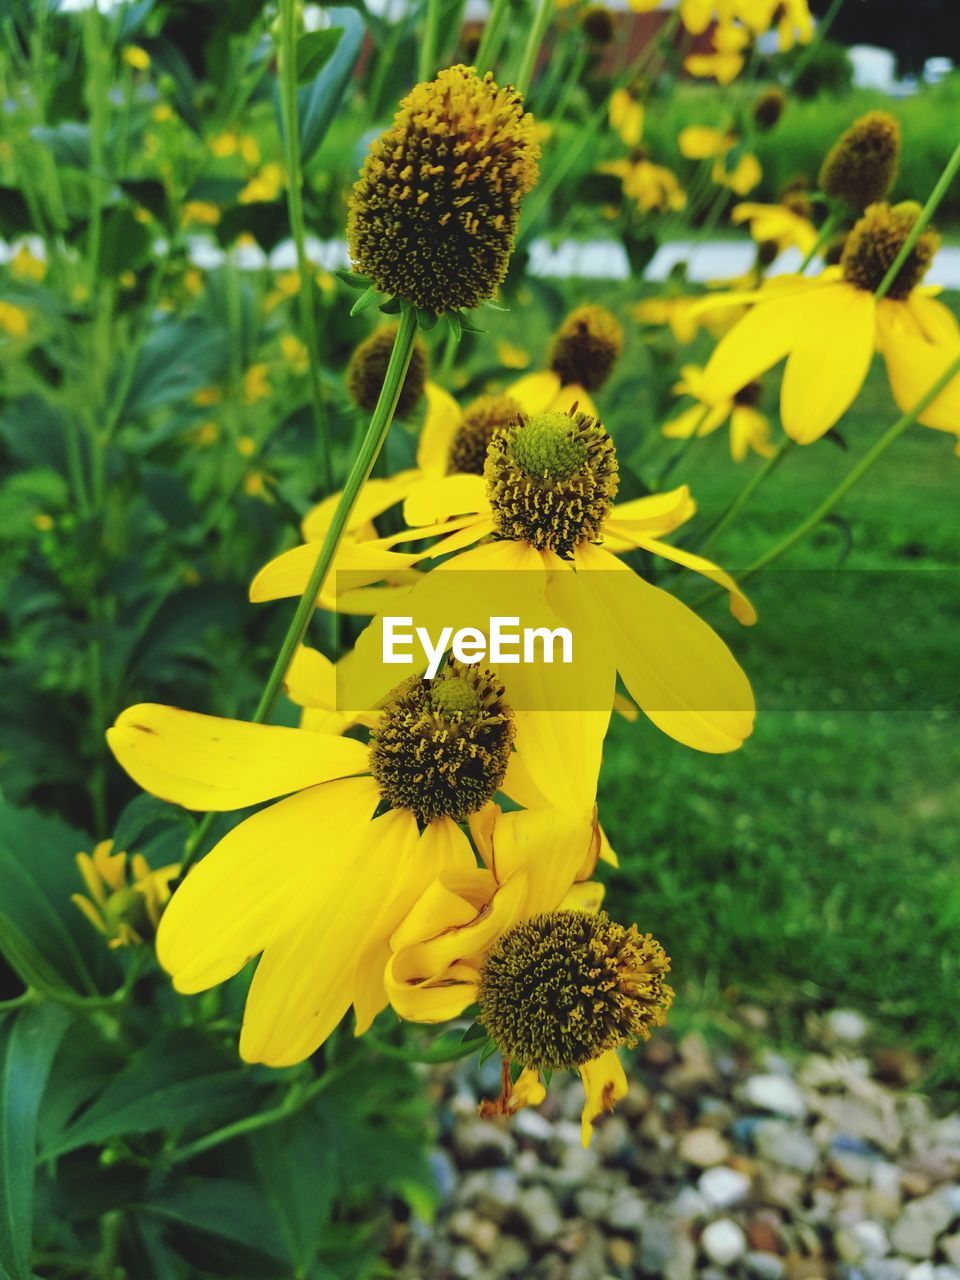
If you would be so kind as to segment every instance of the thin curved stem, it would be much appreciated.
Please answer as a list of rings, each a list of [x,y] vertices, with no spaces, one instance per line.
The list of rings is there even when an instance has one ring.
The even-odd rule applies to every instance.
[[[804,257],[796,273],[802,275],[813,260],[830,238],[842,219],[842,215],[836,210],[831,210],[821,227],[816,240]]]
[[[889,291],[896,279],[899,272],[925,229],[929,223],[960,169],[960,143],[958,143],[904,243],[876,291],[876,298],[883,298]]]
[[[741,490],[709,530],[697,547],[697,552],[701,553],[711,545],[719,535],[734,519],[761,485],[780,464],[787,453],[796,443],[789,437],[784,437],[774,454],[767,458],[763,466],[756,470]]]
[[[508,8],[508,0],[493,0],[491,12],[483,31],[481,41],[476,56],[476,65],[478,72],[482,74],[487,70],[491,70],[501,43],[501,30],[504,16]]]
[[[515,83],[518,90],[525,98],[529,90],[541,45],[552,15],[553,7],[553,0],[538,0],[537,10],[528,37]]]
[[[383,445],[393,419],[413,350],[417,326],[416,311],[405,301],[401,308],[400,321],[378,401],[348,476],[307,585],[298,604],[252,719],[254,723],[264,723],[272,713],[291,662],[304,637],[357,498],[370,473]],[[204,816],[187,845],[180,873],[181,880],[195,858],[216,814],[209,813]]]
[[[326,409],[319,364],[319,339],[315,313],[313,273],[306,252],[306,237],[302,190],[303,180],[300,150],[296,64],[297,0],[281,0],[280,90],[289,218],[296,251],[299,279],[298,302],[301,325],[306,342],[313,417],[321,448],[322,486],[328,492],[333,484],[331,449]]]
[[[420,46],[418,65],[418,81],[423,82],[432,79],[437,69],[437,51],[439,32],[439,0],[426,0],[426,14],[424,28]]]

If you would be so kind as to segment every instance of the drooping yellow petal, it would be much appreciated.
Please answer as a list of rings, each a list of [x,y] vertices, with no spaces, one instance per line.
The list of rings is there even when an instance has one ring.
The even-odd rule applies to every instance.
[[[760,298],[747,314],[720,340],[705,368],[703,394],[705,401],[712,403],[731,399],[740,390],[776,364],[798,345],[808,333],[816,333],[822,321],[824,287],[819,285],[815,288],[778,290]]]
[[[951,346],[935,344],[902,333],[883,346],[883,355],[893,397],[901,412],[909,412],[939,379],[960,353],[960,341]],[[960,374],[958,374],[917,418],[922,425],[956,434],[960,440]]]
[[[189,873],[173,895],[161,920],[157,937],[157,956],[181,993],[201,991],[229,978],[287,927],[299,921],[305,910],[315,915],[327,882],[344,874],[354,844],[369,823],[380,797],[373,779],[357,777],[314,787],[257,812],[233,829]]]
[[[442,981],[435,984],[400,980],[396,976],[396,968],[403,957],[395,956],[389,961],[385,974],[385,984],[391,1006],[404,1020],[430,1024],[442,1023],[457,1017],[476,1000],[479,971],[476,965],[465,962],[451,964],[444,972]]]
[[[441,476],[446,473],[452,442],[462,416],[459,406],[450,393],[436,383],[428,380],[424,389],[427,405],[426,417],[421,432],[417,452],[417,463],[422,471]]]
[[[578,573],[585,574],[585,587],[593,598],[597,615],[604,618],[608,640],[629,693],[652,722],[671,737],[699,750],[715,753],[736,750],[752,731],[755,711],[753,694],[746,676],[721,638],[685,604],[645,581],[602,548],[585,545],[575,551]]]
[[[533,780],[522,756],[514,750],[510,757],[505,777],[501,786],[502,793],[525,808],[536,808],[544,806],[549,803]]]
[[[224,811],[241,808],[335,779],[367,771],[369,753],[364,745],[348,739],[305,732],[299,729],[250,723],[190,712],[156,704],[141,704],[125,710],[107,733],[107,740],[118,762],[145,791],[189,809]]]
[[[730,608],[734,617],[744,625],[753,625],[757,619],[756,610],[732,576],[712,562],[695,554],[651,538],[642,539],[638,544],[653,553],[705,576],[728,591],[730,599]]]
[[[571,413],[575,410],[597,419],[602,418],[593,399],[582,385],[574,383],[562,386],[558,392],[551,408],[551,412]]]
[[[881,310],[894,315],[904,310],[908,311],[924,337],[930,342],[947,346],[960,344],[960,322],[949,308],[921,288],[915,288],[904,302],[886,297],[878,305],[878,315]]]
[[[771,428],[769,421],[763,413],[748,405],[735,405],[731,414],[730,433],[730,442],[731,456],[735,462],[743,461],[750,449],[767,458],[772,457],[776,450],[770,439]]]
[[[561,389],[561,379],[551,370],[526,374],[508,388],[507,394],[518,403],[525,414],[532,416],[549,411],[553,408]]]
[[[579,1070],[584,1089],[585,1098],[581,1119],[581,1140],[584,1147],[588,1147],[592,1138],[594,1122],[603,1115],[613,1110],[616,1103],[627,1095],[628,1087],[625,1073],[615,1050],[608,1050],[596,1058],[585,1064]]]
[[[285,689],[289,697],[301,707],[319,708],[330,711],[337,706],[336,676],[336,666],[326,655],[308,645],[301,645],[295,653],[284,682]]]
[[[278,1067],[293,1065],[305,1059],[320,1046],[343,1016],[354,998],[354,973],[357,960],[380,908],[382,889],[393,880],[397,847],[411,839],[412,814],[396,809],[366,824],[356,841],[347,849],[333,848],[318,858],[317,887],[323,891],[311,894],[312,908],[291,928],[275,936],[266,946],[249,990],[240,1040],[240,1053],[243,1060]]]
[[[704,159],[722,155],[734,145],[735,139],[715,128],[704,126],[690,125],[680,131],[677,141],[681,155],[689,159]]]
[[[496,892],[497,883],[490,869],[475,867],[448,869],[437,876],[411,908],[405,919],[399,924],[390,939],[391,948],[395,953],[417,945],[450,929],[455,929],[473,923]]]
[[[475,869],[475,859],[468,841],[457,825],[449,819],[439,819],[430,823],[419,837],[414,816],[407,813],[408,823],[386,834],[396,842],[393,882],[383,886],[381,897],[382,905],[356,964],[354,980],[355,1035],[362,1035],[387,1003],[387,995],[384,985],[384,972],[391,953],[390,938],[437,876],[447,871]]]
[[[525,917],[556,910],[576,878],[593,841],[594,827],[592,812],[573,820],[552,808],[505,813],[498,819],[493,835],[493,856],[492,871],[501,884],[520,871],[526,872],[527,896],[521,908]]]
[[[817,325],[800,334],[792,346],[781,385],[781,417],[785,432],[799,444],[808,444],[818,439],[837,423],[856,398],[867,376],[875,347],[875,300],[873,294],[850,285],[840,283],[824,288],[817,302]]]
[[[644,533],[653,536],[661,536],[671,532],[690,519],[696,513],[697,507],[688,485],[684,484],[673,490],[658,493],[620,503],[615,506],[607,523],[614,522],[620,527],[628,527],[636,534]]]

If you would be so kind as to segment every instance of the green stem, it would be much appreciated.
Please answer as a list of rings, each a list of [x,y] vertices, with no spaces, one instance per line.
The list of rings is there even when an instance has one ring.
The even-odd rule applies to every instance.
[[[740,512],[755,492],[780,464],[795,442],[789,437],[784,437],[775,453],[767,458],[763,466],[756,470],[745,485],[709,530],[697,548],[698,555],[707,549]]]
[[[440,5],[439,0],[426,0],[426,15],[424,28],[419,51],[418,70],[418,82],[424,82],[432,79],[437,70],[437,51],[439,32],[439,15]]]
[[[702,438],[699,433],[710,411],[711,406],[704,404],[702,412],[689,435],[685,438],[680,446],[667,461],[653,485],[653,492],[661,491],[666,480],[676,467],[687,454],[696,440]]]
[[[573,93],[579,85],[589,55],[587,48],[581,48],[578,52],[571,68],[565,84],[552,114],[558,122],[562,119]]]
[[[280,89],[289,218],[295,245],[300,283],[298,301],[301,325],[306,342],[314,422],[321,447],[322,486],[325,491],[331,491],[333,482],[331,449],[326,410],[319,365],[319,339],[314,306],[314,286],[313,273],[306,252],[306,235],[302,191],[303,178],[300,153],[296,64],[297,0],[281,0]]]
[[[842,219],[842,214],[837,210],[831,210],[821,227],[815,242],[804,257],[798,269],[797,274],[803,274],[812,261],[829,240]]]
[[[886,295],[894,283],[900,270],[906,261],[923,232],[929,223],[960,169],[960,143],[958,143],[907,238],[876,291],[878,300]]]
[[[525,98],[529,90],[541,45],[552,15],[553,7],[553,0],[538,0],[536,13],[528,37],[515,83],[518,90]]]
[[[910,410],[904,413],[874,444],[841,482],[815,510],[790,533],[737,575],[739,583],[743,583],[783,555],[826,519],[845,496],[887,450],[918,418],[922,413],[960,372],[960,355],[958,355]],[[724,592],[719,586],[693,603],[698,608]]]
[[[285,677],[295,654],[302,642],[355,503],[383,445],[394,415],[413,350],[417,327],[416,312],[409,303],[403,301],[399,325],[378,402],[348,476],[307,585],[302,595],[252,719],[254,723],[264,723],[273,711]],[[216,815],[208,812],[202,819],[187,846],[180,874],[181,879],[195,859],[200,846]]]
[[[476,57],[476,65],[478,72],[482,74],[487,70],[491,70],[501,43],[501,31],[503,20],[508,8],[508,0],[493,0],[491,12],[483,31]]]
[[[93,5],[87,11],[84,24],[85,50],[88,77],[87,90],[90,119],[90,173],[88,177],[91,191],[90,225],[88,235],[89,287],[94,297],[96,292],[102,233],[102,221],[105,174],[105,140],[107,103],[103,70],[104,53],[101,35],[101,17],[97,6]]]
[[[796,84],[829,32],[845,0],[833,0],[830,8],[818,24],[813,38],[797,61],[791,74],[788,88],[792,89]]]

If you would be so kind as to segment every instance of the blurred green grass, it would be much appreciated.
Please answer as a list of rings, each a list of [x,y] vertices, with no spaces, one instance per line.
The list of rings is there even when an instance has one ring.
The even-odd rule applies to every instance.
[[[716,600],[705,613],[723,632],[756,685],[760,709],[755,734],[737,754],[715,757],[695,753],[671,741],[644,720],[632,725],[614,717],[601,782],[601,818],[621,859],[621,870],[608,877],[608,908],[660,937],[672,956],[679,997],[676,1021],[721,1030],[732,1004],[759,1001],[775,1013],[778,1036],[789,1043],[810,1009],[848,1005],[872,1015],[883,1038],[930,1055],[937,1083],[956,1082],[960,1051],[956,1029],[956,994],[960,955],[960,749],[956,639],[960,625],[960,558],[956,539],[959,468],[951,436],[915,426],[897,442],[839,508],[847,529],[824,528],[749,585],[761,618],[751,630],[731,622],[725,600]],[[720,564],[736,570],[803,519],[896,417],[880,362],[841,427],[846,449],[828,440],[792,453],[710,551]],[[624,456],[627,442],[657,431],[656,407],[639,392],[655,367],[661,384],[672,375],[665,342],[644,340],[634,327],[613,384],[599,395]],[[690,483],[705,522],[720,512],[760,461],[732,466],[724,430],[693,446],[669,480]],[[620,286],[593,286],[592,297],[626,314]],[[668,583],[689,601],[703,595],[703,586],[684,573]],[[704,359],[710,342],[680,350],[680,359]],[[767,379],[765,406],[774,408],[779,377]],[[531,334],[526,316],[526,342],[535,351],[543,339]],[[852,540],[841,570],[836,570],[848,536]]]

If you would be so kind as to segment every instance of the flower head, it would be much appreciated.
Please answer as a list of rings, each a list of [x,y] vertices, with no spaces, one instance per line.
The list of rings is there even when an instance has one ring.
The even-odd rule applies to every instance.
[[[773,86],[763,91],[756,99],[753,106],[753,119],[759,129],[766,131],[772,129],[779,121],[786,105],[786,96],[783,90],[777,86]]]
[[[897,173],[901,142],[900,124],[892,115],[883,111],[871,111],[858,119],[836,142],[823,162],[819,177],[819,186],[826,195],[843,201],[854,210],[864,210],[870,205],[885,198],[892,187]]]
[[[623,330],[618,319],[605,307],[588,304],[579,307],[569,314],[553,338],[549,358],[550,367],[560,378],[563,384],[579,384],[589,391],[596,391],[606,382],[623,348]]]
[[[575,545],[598,538],[616,495],[619,481],[616,454],[609,436],[598,419],[579,413],[548,412],[519,422],[514,428],[499,432],[488,447],[485,476],[495,530],[501,537],[528,542],[534,547],[568,557]]]
[[[371,734],[371,771],[387,804],[411,810],[422,824],[443,817],[461,821],[491,800],[504,780],[515,731],[512,713],[503,700],[504,687],[487,668],[450,662],[444,673],[431,682],[414,675],[396,690]]]
[[[71,899],[97,931],[107,938],[110,948],[139,945],[155,933],[165,906],[170,897],[170,883],[180,870],[176,864],[169,865],[154,872],[141,854],[135,854],[131,860],[125,852],[113,853],[113,841],[105,840],[95,846],[92,856],[84,852],[76,854],[76,862],[89,896],[74,894]]]
[[[578,21],[583,33],[592,44],[599,46],[608,45],[613,38],[615,33],[615,25],[612,13],[605,5],[590,5],[580,15]]]
[[[356,347],[348,364],[346,376],[348,393],[359,408],[371,412],[376,408],[391,356],[398,326],[386,325],[378,329]],[[396,407],[398,417],[406,417],[415,409],[423,393],[428,367],[427,353],[422,342],[417,337]]]
[[[578,1068],[604,1053],[649,1038],[651,1027],[663,1024],[675,994],[664,978],[671,965],[660,944],[650,935],[639,935],[635,925],[625,928],[602,913],[562,910],[534,916],[503,935],[483,962],[478,989],[479,1018],[505,1058],[537,1071]]]
[[[497,431],[508,428],[520,421],[522,411],[519,403],[509,394],[480,396],[465,409],[450,443],[447,474],[483,474],[489,444]]]
[[[511,87],[498,88],[489,72],[481,78],[473,68],[458,65],[441,71],[434,81],[417,85],[403,101],[391,127],[373,143],[351,195],[347,235],[354,267],[371,278],[379,290],[410,301],[432,313],[474,307],[494,294],[505,276],[518,223],[520,202],[536,181],[539,150],[533,116],[523,112],[521,95]]]
[[[840,265],[846,281],[870,293],[874,293],[894,263],[914,226],[921,208],[913,202],[894,206],[878,203],[870,205],[848,235],[842,252]],[[895,299],[905,299],[921,281],[929,268],[940,246],[940,235],[929,226],[922,232],[896,276],[886,295]]]

